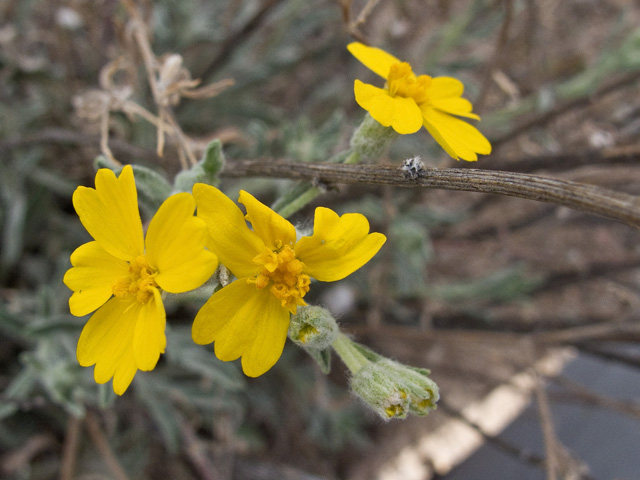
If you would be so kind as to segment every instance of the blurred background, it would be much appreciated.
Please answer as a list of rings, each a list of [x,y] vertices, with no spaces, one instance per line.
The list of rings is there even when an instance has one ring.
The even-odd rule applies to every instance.
[[[335,358],[331,375],[323,375],[310,357],[290,343],[276,366],[258,379],[245,378],[237,363],[218,362],[211,348],[196,346],[190,339],[190,322],[206,297],[198,293],[168,304],[168,348],[154,372],[139,373],[125,396],[115,398],[110,385],[95,385],[92,368],[78,367],[74,349],[85,319],[72,317],[68,310],[69,291],[62,283],[72,250],[89,239],[70,204],[77,185],[93,186],[96,156],[144,165],[172,180],[189,154],[199,155],[209,140],[220,138],[229,164],[235,159],[324,161],[343,148],[365,115],[352,98],[354,78],[381,85],[344,47],[353,40],[366,41],[410,62],[418,74],[459,77],[482,120],[478,127],[491,140],[495,151],[475,164],[451,161],[424,130],[398,139],[381,163],[396,163],[419,154],[428,166],[497,169],[563,178],[636,194],[640,183],[640,2],[628,0],[214,0],[145,0],[3,0],[0,11],[0,477],[11,479],[388,479],[640,479],[640,347],[640,235],[635,228],[561,207],[486,194],[338,185],[291,219],[308,227],[316,204],[363,214],[390,239],[375,260],[342,282],[314,285],[307,301],[328,306],[338,317],[344,331],[383,354],[412,365],[429,368],[441,389],[440,407],[428,417],[383,423],[349,394],[346,371]],[[223,179],[221,187],[233,197],[243,187],[268,205],[291,184],[283,179]],[[162,156],[158,155],[158,133],[153,118],[173,118],[184,136],[166,135]],[[164,94],[152,91],[144,65],[152,57]]]

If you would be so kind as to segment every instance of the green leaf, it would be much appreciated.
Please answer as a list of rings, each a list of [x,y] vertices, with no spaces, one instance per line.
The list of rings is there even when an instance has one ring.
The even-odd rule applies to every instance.
[[[178,422],[178,418],[170,400],[165,394],[166,392],[160,391],[157,379],[149,379],[141,374],[136,380],[136,392],[138,397],[146,406],[150,414],[157,425],[163,438],[166,447],[170,453],[174,453],[178,452],[180,444],[180,426]]]
[[[222,149],[222,145],[219,139],[215,139],[209,143],[200,162],[205,174],[215,178],[223,170],[225,163],[225,158]]]
[[[173,189],[173,193],[180,192],[191,192],[195,183],[203,183],[214,186],[219,184],[218,176],[225,164],[225,159],[220,140],[216,139],[209,143],[200,161],[189,169],[181,172],[176,176]]]
[[[111,382],[106,383],[97,385],[97,400],[98,406],[102,409],[109,409],[114,403],[117,397],[117,396],[113,390]]]
[[[306,348],[305,351],[317,362],[323,374],[329,374],[331,369],[331,348],[323,349]]]

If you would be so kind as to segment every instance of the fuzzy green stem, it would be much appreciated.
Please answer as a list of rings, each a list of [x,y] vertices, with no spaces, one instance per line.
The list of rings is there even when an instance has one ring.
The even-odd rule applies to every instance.
[[[322,193],[322,189],[313,185],[312,183],[304,182],[293,188],[290,192],[279,199],[273,204],[272,209],[283,217],[288,218],[296,212],[301,209],[316,197]]]
[[[349,149],[335,154],[327,163],[341,163],[345,164],[372,163],[381,157],[398,135],[392,128],[383,126],[367,114],[352,136]],[[302,208],[324,191],[311,182],[297,184],[282,196],[272,205],[272,209],[282,216],[287,218]]]
[[[370,362],[353,344],[353,343],[344,333],[339,333],[333,343],[332,346],[334,350],[350,371],[354,374],[360,370]]]

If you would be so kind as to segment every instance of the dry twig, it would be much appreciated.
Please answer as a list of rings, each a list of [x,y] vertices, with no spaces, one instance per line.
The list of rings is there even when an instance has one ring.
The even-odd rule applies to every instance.
[[[344,24],[347,31],[354,39],[363,43],[368,43],[364,35],[360,30],[361,26],[365,24],[373,11],[379,0],[368,0],[361,10],[357,17],[353,20],[351,14],[352,0],[339,0]]]
[[[60,471],[60,480],[72,480],[74,477],[74,473],[81,428],[81,419],[75,416],[70,415],[67,422],[67,428],[65,437],[62,461]]]
[[[507,42],[512,21],[513,15],[513,6],[514,0],[504,0],[505,12],[503,22],[495,45],[493,54],[491,59],[485,68],[478,97],[475,102],[475,111],[481,111],[484,105],[489,88],[493,72],[500,68],[501,60],[504,55],[504,49]]]
[[[508,132],[501,136],[492,140],[491,142],[494,149],[533,128],[542,127],[564,114],[572,110],[593,104],[597,100],[620,89],[636,83],[640,77],[640,71],[633,71],[622,76],[599,88],[594,92],[589,93],[583,96],[561,103],[555,108],[533,118],[518,125]]]
[[[112,450],[95,414],[88,412],[85,418],[85,423],[88,433],[106,465],[117,480],[129,480],[129,477],[123,468]]]
[[[531,175],[499,171],[488,171],[476,169],[442,168],[424,168],[418,178],[407,177],[400,167],[388,165],[352,165],[321,163],[311,164],[258,159],[228,162],[223,175],[231,177],[242,177],[257,176],[309,180],[323,184],[355,184],[392,185],[400,187],[441,189],[491,193],[522,198],[565,206],[614,219],[630,225],[640,226],[640,197],[585,184]]]

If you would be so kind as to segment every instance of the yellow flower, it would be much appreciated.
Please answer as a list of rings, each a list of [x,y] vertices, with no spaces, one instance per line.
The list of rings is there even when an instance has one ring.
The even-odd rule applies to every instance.
[[[246,218],[235,203],[214,187],[197,183],[193,189],[199,216],[208,224],[210,234],[209,247],[218,255],[220,262],[230,269],[237,279],[214,294],[196,316],[192,330],[193,340],[199,344],[214,343],[216,357],[224,361],[231,361],[241,357],[243,370],[246,375],[256,377],[270,369],[281,355],[287,335],[291,313],[295,315],[298,306],[307,305],[303,298],[309,290],[311,278],[327,282],[340,280],[364,265],[374,256],[385,242],[386,237],[379,233],[369,233],[369,223],[363,215],[351,213],[340,216],[328,208],[316,208],[314,234],[297,240],[295,226],[243,190],[238,201],[246,206]],[[252,230],[246,225],[248,220],[252,225]]]
[[[383,89],[355,80],[354,90],[357,103],[368,112],[377,121],[385,127],[391,126],[399,134],[409,134],[417,132],[423,125],[448,154],[455,159],[461,158],[468,161],[476,161],[478,154],[491,154],[491,144],[476,128],[452,115],[480,120],[479,116],[472,113],[472,105],[468,100],[461,98],[464,87],[459,80],[448,77],[439,77],[433,78],[427,75],[416,76],[407,62],[403,62],[383,50],[355,42],[348,45],[348,50],[365,66],[386,80],[386,85]]]
[[[161,292],[179,293],[194,289],[203,284],[217,268],[217,257],[205,248],[207,233],[205,223],[194,215],[195,201],[189,193],[174,194],[162,204],[150,223],[145,240],[137,203],[137,192],[131,166],[125,166],[118,178],[108,169],[98,170],[95,181],[96,189],[79,186],[73,194],[73,204],[82,223],[94,240],[77,248],[71,256],[72,267],[64,275],[64,283],[74,292],[69,301],[70,311],[74,316],[84,316],[96,310],[83,329],[77,347],[77,358],[81,366],[95,365],[94,376],[97,383],[105,383],[112,378],[114,391],[120,396],[128,388],[137,370],[149,371],[153,369],[166,346],[165,327],[165,314]]]

